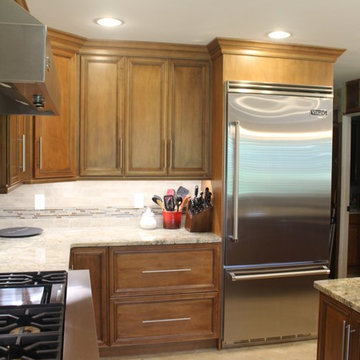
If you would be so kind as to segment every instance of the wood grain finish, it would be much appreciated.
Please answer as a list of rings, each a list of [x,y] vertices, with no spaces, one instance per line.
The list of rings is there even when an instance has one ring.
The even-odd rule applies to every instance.
[[[80,175],[119,175],[122,173],[121,148],[121,139],[123,131],[121,100],[123,93],[123,80],[120,75],[124,65],[124,59],[113,57],[104,57],[88,56],[81,59],[81,71],[82,75],[81,88],[81,109],[80,130],[81,134],[80,143]]]
[[[208,62],[203,62],[174,60],[170,62],[170,112],[169,127],[170,149],[169,156],[170,160],[169,169],[169,174],[187,176],[192,174],[202,177],[209,176],[209,156],[210,158],[209,138],[211,131],[210,127],[209,80],[210,71]]]
[[[28,124],[31,119],[31,116],[17,115],[2,115],[0,119],[0,139],[1,143],[0,154],[1,163],[0,170],[0,193],[6,193],[18,186],[23,182],[30,170],[29,160],[27,154],[30,147],[29,142],[30,137],[27,128]]]
[[[333,84],[333,64],[339,56],[343,53],[344,49],[335,49],[306,46],[256,42],[232,39],[217,38],[213,40],[207,47],[212,58],[213,66],[213,103],[212,112],[213,116],[212,153],[212,187],[214,195],[213,230],[218,235],[222,236],[223,198],[224,174],[224,135],[225,121],[224,86],[226,80],[240,80],[262,82],[268,82],[305,85],[323,85],[327,86]]]
[[[218,338],[218,321],[217,317],[218,293],[206,293],[202,294],[175,296],[168,296],[128,298],[122,300],[118,299],[112,299],[111,304],[110,318],[112,321],[111,326],[112,330],[111,345],[132,344],[149,344],[175,342],[190,340],[201,340]]]
[[[39,116],[35,117],[35,126],[34,131],[35,135],[34,172],[35,178],[39,179],[52,178],[75,178],[77,169],[76,162],[76,107],[78,103],[76,99],[76,86],[77,60],[76,55],[71,53],[67,54],[62,52],[59,56],[55,51],[54,58],[59,80],[61,99],[59,116]]]
[[[90,273],[91,285],[94,308],[97,334],[99,346],[106,346],[108,343],[108,277],[108,249],[103,247],[95,247],[93,248],[74,248],[71,250],[70,261],[70,268],[76,270],[87,269]]]
[[[110,274],[110,294],[119,296],[140,295],[163,293],[211,291],[217,291],[219,288],[219,256],[219,246],[210,244],[201,246],[183,246],[141,247],[111,248],[110,253],[110,267],[113,271]]]
[[[135,58],[129,58],[128,62],[126,96],[127,113],[126,120],[126,135],[125,139],[126,149],[126,170],[125,175],[136,176],[136,175],[149,176],[166,175],[166,141],[167,93],[168,69],[166,60],[157,59]]]
[[[360,355],[360,314],[326,295],[320,293],[319,322],[317,360],[335,360],[339,359],[358,360]]]

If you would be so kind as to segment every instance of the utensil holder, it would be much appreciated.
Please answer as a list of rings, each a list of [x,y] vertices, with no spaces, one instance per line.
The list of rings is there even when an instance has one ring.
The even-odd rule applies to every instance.
[[[209,232],[211,231],[212,223],[212,207],[210,207],[199,213],[193,215],[187,210],[186,214],[185,225],[186,230],[190,232]]]
[[[163,228],[166,229],[179,229],[181,225],[181,214],[183,214],[179,211],[163,211]]]

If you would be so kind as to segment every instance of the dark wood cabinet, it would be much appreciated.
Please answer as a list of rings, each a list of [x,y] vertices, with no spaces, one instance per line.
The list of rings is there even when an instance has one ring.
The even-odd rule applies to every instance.
[[[336,360],[340,359],[353,360],[360,360],[360,314],[326,295],[320,293],[320,300],[319,324],[318,341],[317,360]]]
[[[345,113],[347,114],[360,112],[360,79],[354,79],[356,80],[347,81],[345,85],[346,89],[345,102]]]
[[[360,214],[349,214],[349,222],[348,245],[348,261],[347,270],[348,276],[356,276],[360,275]]]
[[[74,248],[71,250],[70,261],[70,268],[74,270],[88,269],[90,274],[91,286],[96,323],[96,327],[98,339],[98,343],[100,347],[107,346],[108,342],[108,272],[108,249],[105,247],[94,247],[92,248]]]
[[[6,193],[18,185],[21,184],[26,177],[29,170],[29,150],[30,146],[29,141],[29,135],[27,129],[29,122],[31,122],[31,116],[17,115],[0,115],[0,136],[1,140],[0,155],[1,162],[0,171],[0,193]]]

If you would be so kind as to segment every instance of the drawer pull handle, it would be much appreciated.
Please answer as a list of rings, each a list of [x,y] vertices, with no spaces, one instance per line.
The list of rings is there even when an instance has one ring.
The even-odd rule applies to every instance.
[[[143,274],[158,273],[164,273],[181,272],[188,272],[192,270],[191,268],[185,268],[181,269],[173,269],[155,270],[143,270],[142,272]]]
[[[143,324],[156,323],[169,322],[184,321],[188,321],[192,319],[189,317],[185,317],[183,318],[179,318],[167,319],[149,320],[143,320],[142,322]]]

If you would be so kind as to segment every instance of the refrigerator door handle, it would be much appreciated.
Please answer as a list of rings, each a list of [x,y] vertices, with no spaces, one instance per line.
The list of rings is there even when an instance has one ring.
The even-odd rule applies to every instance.
[[[230,276],[232,281],[258,280],[259,279],[270,279],[288,277],[304,276],[315,275],[326,275],[330,274],[330,269],[323,265],[320,269],[307,270],[295,271],[284,271],[268,273],[242,274],[238,274],[235,272],[228,272],[229,276]]]
[[[239,139],[240,125],[238,121],[229,123],[235,127],[234,143],[235,141],[234,162],[234,179],[233,200],[234,198],[233,207],[233,235],[229,235],[229,239],[234,242],[239,242],[238,235],[238,211],[239,201],[238,197],[239,191]]]

